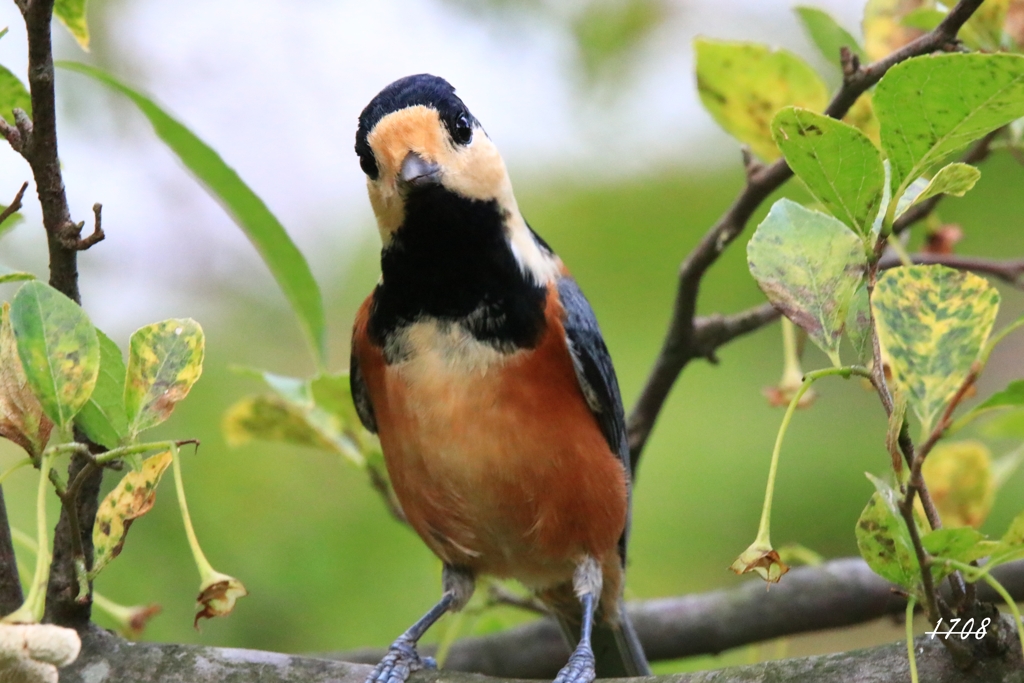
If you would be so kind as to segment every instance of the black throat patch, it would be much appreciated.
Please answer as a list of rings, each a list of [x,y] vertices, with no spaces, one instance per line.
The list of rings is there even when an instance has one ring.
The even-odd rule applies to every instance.
[[[437,185],[411,192],[406,201],[406,218],[381,256],[382,282],[375,290],[368,329],[372,341],[388,349],[388,342],[404,327],[418,321],[435,319],[442,323],[461,325],[478,340],[506,353],[535,346],[544,328],[544,311],[548,291],[523,275],[505,236],[505,217],[497,202],[466,199]]]

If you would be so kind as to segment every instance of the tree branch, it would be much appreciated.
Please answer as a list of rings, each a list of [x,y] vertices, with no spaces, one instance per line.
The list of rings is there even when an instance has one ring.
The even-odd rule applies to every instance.
[[[132,681],[138,683],[247,683],[258,680],[262,683],[363,683],[371,670],[370,665],[250,650],[171,644],[131,643],[93,626],[82,632],[83,648],[77,660],[60,671],[61,681],[72,683],[91,681]],[[783,680],[793,683],[861,683],[910,679],[906,643],[898,642],[872,648],[821,656],[765,662],[715,671],[652,677],[648,680],[664,683],[762,683],[769,680]],[[999,623],[1005,645],[1005,654],[980,660],[968,673],[956,668],[937,639],[921,636],[915,640],[915,652],[921,680],[931,683],[1018,683],[1024,663],[1009,620],[1004,617]],[[448,667],[439,672],[423,671],[413,673],[410,683],[495,683],[503,679],[459,672]]]
[[[0,614],[9,614],[15,611],[22,603],[24,598],[19,577],[10,529],[2,487],[0,487]]]
[[[71,220],[58,154],[51,29],[54,0],[27,0],[18,4],[26,24],[29,56],[28,77],[33,116],[32,121],[20,110],[14,111],[17,129],[6,126],[1,131],[13,148],[23,156],[31,167],[42,211],[49,252],[50,285],[77,303],[81,303],[78,284],[77,253],[102,239],[99,205],[94,206],[95,230],[89,238],[81,239],[82,224]],[[77,602],[78,584],[74,565],[75,549],[84,549],[87,567],[92,563],[92,528],[97,507],[102,468],[83,474],[79,498],[75,501],[65,501],[54,535],[53,560],[47,592],[45,620],[67,626],[83,628],[91,619],[91,601]],[[90,463],[87,458],[74,453],[70,463],[68,480],[73,482]],[[76,511],[80,526],[79,538],[71,539],[73,525],[68,517],[68,504]],[[75,440],[94,446],[76,429]]]
[[[752,215],[766,198],[792,176],[792,172],[783,158],[766,167],[747,164],[747,181],[743,190],[728,210],[706,234],[681,265],[672,317],[662,348],[635,407],[629,417],[628,430],[632,462],[637,462],[666,399],[677,378],[690,360],[702,356],[695,347],[695,313],[701,280],[708,269],[725,249],[742,231]],[[877,83],[892,66],[912,57],[944,49],[952,44],[960,28],[980,5],[983,0],[961,0],[936,28],[882,59],[866,67],[861,66],[852,58],[847,61],[843,84],[824,112],[837,120],[845,114],[861,94]]]
[[[736,587],[700,594],[630,603],[628,609],[649,660],[661,661],[720,652],[749,644],[797,634],[855,625],[887,616],[903,615],[907,600],[893,591],[896,587],[878,576],[858,557],[833,560],[816,567],[802,567],[791,570],[783,581],[766,591],[762,580],[750,580]],[[513,678],[552,678],[570,654],[554,621],[543,619],[497,634],[458,640],[451,648],[445,668]],[[1014,597],[1024,601],[1024,560],[997,568],[993,573]],[[384,649],[365,649],[330,656],[348,661],[375,663],[386,653]],[[980,599],[999,602],[1000,598],[985,583],[978,588]]]

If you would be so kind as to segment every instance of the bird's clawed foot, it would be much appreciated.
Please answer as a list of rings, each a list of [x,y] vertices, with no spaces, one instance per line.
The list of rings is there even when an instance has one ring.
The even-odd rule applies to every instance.
[[[567,663],[560,671],[554,680],[554,683],[592,683],[596,677],[594,654],[589,644],[581,643],[571,655]]]
[[[421,658],[417,652],[415,643],[405,638],[399,638],[390,647],[387,654],[381,660],[367,679],[365,683],[404,683],[412,672],[422,669],[437,669],[436,661],[431,657]]]

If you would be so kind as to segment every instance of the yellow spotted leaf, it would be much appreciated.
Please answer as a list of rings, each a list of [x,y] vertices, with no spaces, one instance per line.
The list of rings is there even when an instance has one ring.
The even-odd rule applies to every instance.
[[[961,386],[989,336],[999,305],[999,292],[984,279],[971,273],[935,265],[893,268],[879,276],[872,302],[880,342],[892,368],[894,379],[907,396],[908,401],[926,431],[930,431],[936,419]]]
[[[361,466],[365,463],[364,455],[347,428],[353,426],[344,424],[338,417],[316,404],[291,401],[278,394],[263,394],[243,398],[225,411],[222,426],[226,441],[232,446],[242,445],[252,440],[274,441],[334,452],[344,456]]]
[[[828,102],[828,89],[819,75],[801,58],[785,50],[774,50],[762,44],[699,39],[695,42],[698,91],[703,104],[715,121],[740,142],[749,146],[758,157],[769,161],[778,158],[780,153],[772,138],[771,121],[777,112],[787,106],[797,106],[816,112],[823,111]]]
[[[5,302],[0,310],[0,435],[9,439],[23,448],[34,458],[38,458],[45,447],[54,424],[46,415],[40,403],[30,389],[17,352],[16,342],[9,318],[10,305]]]
[[[129,472],[99,505],[93,530],[94,564],[90,576],[95,577],[106,565],[120,554],[129,528],[133,521],[148,512],[155,503],[157,487],[163,474],[172,461],[172,453],[167,451],[145,459],[140,470]]]
[[[922,472],[933,499],[940,513],[944,525],[950,527],[980,527],[987,517],[992,507],[995,492],[990,451],[985,444],[974,440],[940,443],[934,448],[925,461]]]
[[[879,60],[923,34],[923,30],[903,25],[903,19],[914,10],[934,8],[934,0],[869,0],[865,8],[863,21],[864,47],[869,61]]]
[[[170,319],[140,328],[131,336],[124,394],[124,401],[132,440],[141,432],[166,420],[177,403],[184,399],[201,374],[204,354],[204,336],[201,326],[193,319]]]
[[[920,576],[920,570],[908,527],[898,508],[898,496],[894,489],[885,482],[868,474],[876,489],[857,522],[855,532],[859,551],[871,569],[884,578],[916,594]]]
[[[90,398],[98,377],[100,360],[100,347],[95,329],[82,309],[62,293],[40,281],[31,281],[21,287],[11,303],[10,321],[17,343],[18,354],[29,386],[50,419],[63,430]]]

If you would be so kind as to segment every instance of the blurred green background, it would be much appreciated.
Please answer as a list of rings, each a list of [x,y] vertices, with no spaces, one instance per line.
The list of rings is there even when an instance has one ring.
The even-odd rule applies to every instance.
[[[199,453],[184,452],[184,476],[196,532],[215,568],[243,579],[250,592],[229,618],[203,622],[201,632],[191,629],[198,582],[169,482],[163,484],[155,509],[133,525],[123,553],[98,579],[96,589],[125,604],[159,603],[164,611],[147,628],[145,639],[299,652],[335,651],[389,643],[439,597],[440,564],[412,532],[392,520],[362,473],[334,455],[268,444],[228,449],[220,433],[221,414],[237,399],[262,387],[230,370],[231,365],[249,365],[300,377],[313,372],[297,324],[279,299],[216,281],[193,283],[204,299],[197,316],[208,334],[204,376],[170,421],[153,433],[154,438],[201,439]],[[719,366],[696,361],[685,370],[664,409],[642,461],[635,496],[627,596],[638,599],[709,590],[748,580],[733,576],[726,568],[755,536],[770,452],[783,411],[769,406],[760,389],[776,382],[781,371],[781,337],[775,325],[721,348]],[[565,172],[512,175],[523,214],[569,265],[593,305],[616,365],[627,409],[633,404],[659,348],[668,320],[680,261],[733,199],[744,183],[735,146],[728,142],[715,152],[731,165],[665,164],[623,177],[601,179]],[[821,382],[817,403],[797,415],[784,444],[772,526],[775,545],[796,541],[830,558],[856,554],[853,525],[873,489],[862,473],[886,473],[885,422],[879,403],[858,381]],[[961,252],[1003,258],[1023,252],[1024,168],[1003,154],[984,163],[981,182],[966,198],[943,201],[942,219],[964,225]],[[321,278],[331,331],[331,370],[347,367],[349,331],[354,312],[377,280],[379,242],[368,220],[337,247],[339,262],[350,264]],[[746,269],[744,244],[771,201],[704,279],[700,312],[733,312],[764,300]],[[824,651],[900,637],[890,624],[761,646],[666,667],[716,666],[796,653]],[[980,385],[981,398],[1024,374],[1024,334],[1016,334],[997,351]],[[4,487],[12,524],[27,532],[33,529],[34,476],[22,470]],[[999,534],[1024,501],[1024,474],[1018,472],[1001,492],[985,529]],[[491,630],[528,617],[500,609],[475,622],[475,632]],[[1004,303],[997,327],[1024,311],[1024,295],[1003,287]],[[0,468],[20,457],[10,443],[0,443]],[[804,369],[827,366],[827,358],[810,348]],[[39,227],[29,224],[17,229],[42,242]],[[790,197],[806,198],[793,183],[784,189]],[[995,442],[996,456],[1015,444]],[[0,296],[10,298],[14,287],[3,286]],[[51,520],[56,520],[56,497],[51,497]]]

